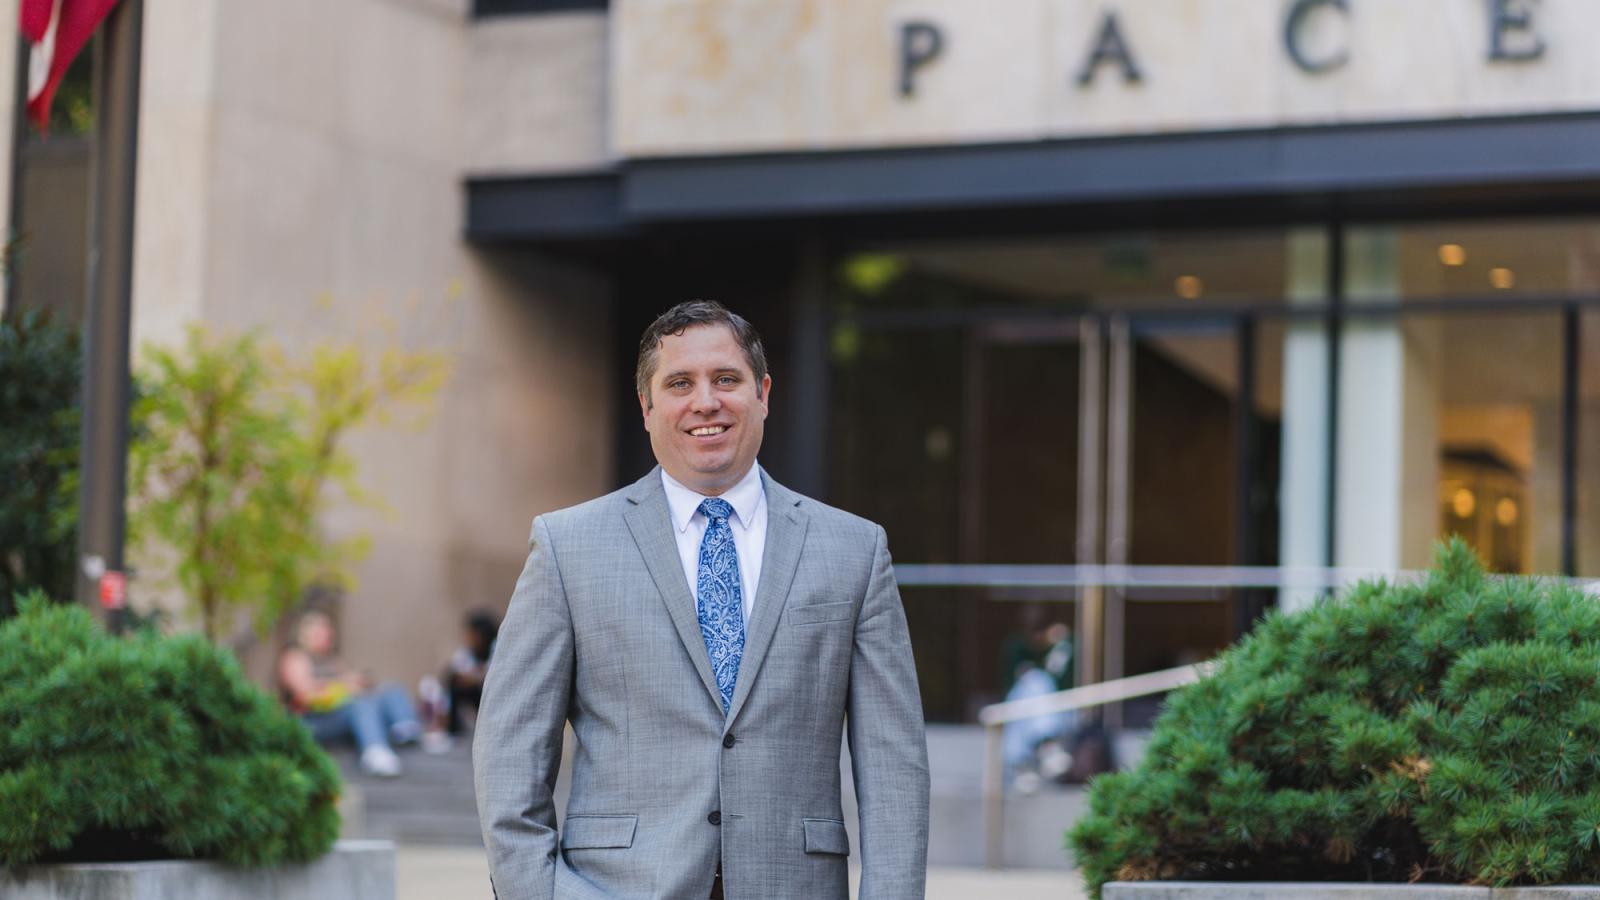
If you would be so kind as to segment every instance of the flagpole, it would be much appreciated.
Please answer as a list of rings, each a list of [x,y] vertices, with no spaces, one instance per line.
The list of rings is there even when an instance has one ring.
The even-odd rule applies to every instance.
[[[115,631],[124,623],[120,582],[124,561],[126,470],[130,390],[129,355],[141,32],[143,0],[121,0],[109,12],[95,46],[96,129],[91,150],[92,185],[87,300],[85,314],[80,482],[79,557],[76,598],[81,603],[107,607],[108,622]]]

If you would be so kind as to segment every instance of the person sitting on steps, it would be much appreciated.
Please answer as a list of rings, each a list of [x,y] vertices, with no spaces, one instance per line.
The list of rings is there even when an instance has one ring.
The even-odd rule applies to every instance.
[[[411,744],[420,738],[423,731],[408,693],[400,686],[389,682],[375,687],[367,674],[344,667],[335,653],[336,633],[330,616],[314,609],[302,615],[296,630],[296,641],[285,648],[278,659],[277,678],[284,703],[308,725],[315,739],[323,744],[353,736],[359,750],[361,768],[370,775],[392,778],[401,774],[401,762],[390,744]]]

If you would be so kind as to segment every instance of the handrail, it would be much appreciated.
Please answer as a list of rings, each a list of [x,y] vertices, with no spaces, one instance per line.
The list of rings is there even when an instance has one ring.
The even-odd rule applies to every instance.
[[[1066,564],[896,564],[895,569],[896,582],[902,586],[959,587],[1069,587],[1106,586],[1138,588],[1204,587],[1215,588],[1289,588],[1322,589],[1339,588],[1363,579],[1384,578],[1407,583],[1424,579],[1427,573],[1420,570],[1391,570],[1355,567],[1204,566]]]
[[[1337,589],[1362,580],[1382,578],[1394,583],[1416,583],[1428,577],[1425,570],[1391,570],[1378,568],[1293,566],[1217,566],[1025,564],[895,564],[895,580],[900,586],[935,587],[985,587],[1004,588],[1029,587],[1216,588],[1270,588]],[[1576,585],[1591,594],[1600,595],[1600,579],[1541,574],[1540,578]]]
[[[982,708],[977,718],[984,726],[1001,725],[1030,718],[1091,707],[1159,693],[1195,682],[1211,672],[1214,662],[1205,662],[1117,679],[1018,700],[992,704]]]
[[[1159,693],[1196,682],[1210,674],[1215,663],[1205,662],[1102,682],[1025,699],[994,704],[984,707],[979,714],[979,720],[985,728],[985,739],[983,783],[985,851],[985,866],[999,869],[1002,856],[1004,792],[1003,729],[1006,724],[1037,716],[1087,708]]]

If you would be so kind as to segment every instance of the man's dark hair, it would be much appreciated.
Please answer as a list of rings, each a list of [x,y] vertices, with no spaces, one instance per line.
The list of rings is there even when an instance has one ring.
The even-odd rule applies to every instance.
[[[654,406],[649,389],[657,364],[658,350],[663,339],[669,335],[681,335],[689,328],[704,325],[723,325],[730,329],[743,353],[755,379],[757,397],[761,395],[761,384],[768,371],[764,348],[757,332],[747,320],[714,301],[697,299],[679,303],[661,315],[644,331],[640,343],[636,369],[636,391],[645,398],[647,406]]]

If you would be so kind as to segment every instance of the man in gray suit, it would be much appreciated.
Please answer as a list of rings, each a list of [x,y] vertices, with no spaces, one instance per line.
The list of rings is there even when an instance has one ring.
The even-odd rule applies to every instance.
[[[908,632],[882,527],[785,489],[756,464],[772,387],[761,343],[750,323],[715,303],[692,300],[662,314],[641,339],[635,386],[658,467],[620,492],[534,519],[528,559],[515,589],[486,680],[474,745],[477,801],[498,898],[846,898],[850,846],[842,815],[839,752],[847,730],[859,812],[860,897],[867,900],[924,896],[929,785],[924,728]],[[552,797],[567,722],[576,736],[570,801],[558,831]]]

